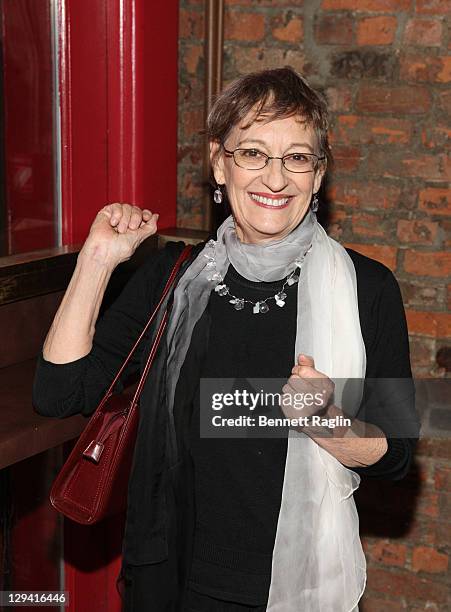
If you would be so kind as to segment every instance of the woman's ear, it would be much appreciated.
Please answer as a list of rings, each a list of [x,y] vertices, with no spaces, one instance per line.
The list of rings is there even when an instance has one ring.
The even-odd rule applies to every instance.
[[[320,189],[323,178],[326,171],[326,163],[324,160],[324,162],[320,164],[315,172],[314,184],[313,189],[313,193],[317,193]]]
[[[224,164],[224,160],[221,149],[220,143],[216,141],[210,141],[210,161],[215,179],[218,185],[222,185],[225,183]]]

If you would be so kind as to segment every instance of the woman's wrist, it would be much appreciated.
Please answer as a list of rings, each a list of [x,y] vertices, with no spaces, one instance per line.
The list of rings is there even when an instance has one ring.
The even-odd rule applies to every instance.
[[[377,426],[346,415],[343,410],[331,403],[321,418],[329,421],[332,426],[310,427],[300,429],[326,450],[336,457],[342,464],[349,468],[358,467],[366,467],[379,461],[388,450],[388,445],[386,437],[382,430]],[[341,424],[344,418],[349,419],[351,424]]]
[[[79,262],[83,265],[97,266],[102,268],[111,274],[119,263],[112,256],[108,245],[100,243],[91,243],[87,240],[80,251],[77,258],[77,262]]]

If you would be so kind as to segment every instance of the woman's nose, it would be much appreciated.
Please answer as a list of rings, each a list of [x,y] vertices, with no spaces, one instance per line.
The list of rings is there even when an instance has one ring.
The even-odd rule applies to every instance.
[[[264,169],[263,176],[263,183],[273,191],[275,192],[280,191],[285,188],[288,182],[285,169],[282,163],[282,159],[278,158],[270,158],[267,164]]]

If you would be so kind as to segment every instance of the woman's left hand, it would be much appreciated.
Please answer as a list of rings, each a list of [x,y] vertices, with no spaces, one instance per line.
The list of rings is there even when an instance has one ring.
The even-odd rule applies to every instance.
[[[298,363],[292,369],[292,373],[282,390],[283,394],[283,400],[281,404],[281,409],[287,418],[309,417],[316,414],[324,412],[327,408],[333,396],[335,386],[333,381],[325,374],[315,369],[314,361],[312,357],[301,354],[298,357]]]

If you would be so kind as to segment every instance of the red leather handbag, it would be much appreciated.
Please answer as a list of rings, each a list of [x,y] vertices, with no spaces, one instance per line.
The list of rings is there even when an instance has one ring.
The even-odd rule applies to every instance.
[[[158,327],[151,350],[132,400],[122,395],[113,395],[113,388],[142,338],[154,319],[171,288],[182,263],[189,257],[192,247],[188,245],[183,250],[173,268],[163,291],[162,295],[149,320],[89,421],[54,482],[50,494],[50,500],[55,509],[76,522],[87,525],[96,523],[105,518],[117,514],[126,508],[128,482],[131,469],[139,418],[137,407],[142,390],[168,320],[168,308],[165,312]]]

